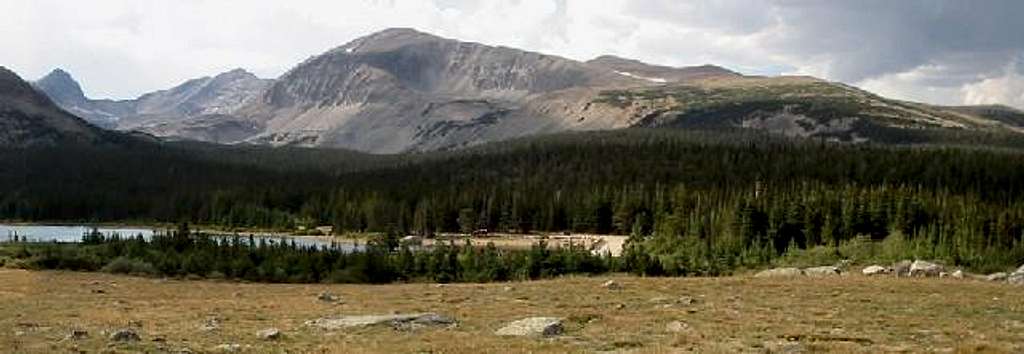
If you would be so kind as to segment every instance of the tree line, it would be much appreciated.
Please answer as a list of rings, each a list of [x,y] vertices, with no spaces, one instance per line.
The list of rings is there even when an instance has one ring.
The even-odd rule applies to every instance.
[[[156,151],[105,151],[97,150],[0,152],[0,218],[22,220],[187,222],[214,226],[293,229],[299,226],[333,225],[335,231],[430,236],[440,233],[467,233],[482,229],[510,233],[575,232],[634,235],[629,251],[633,268],[652,274],[719,274],[736,268],[766,264],[812,250],[822,258],[841,258],[859,245],[885,245],[885,257],[930,258],[978,269],[997,269],[1024,262],[1021,243],[1024,238],[1024,156],[1017,151],[973,147],[856,145],[780,138],[755,133],[660,130],[627,130],[608,132],[571,133],[492,144],[457,151],[376,157],[354,153],[334,161],[298,148],[264,153],[169,147]]]

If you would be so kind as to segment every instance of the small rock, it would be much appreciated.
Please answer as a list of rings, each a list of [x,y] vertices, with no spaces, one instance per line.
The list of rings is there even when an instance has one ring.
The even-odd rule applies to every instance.
[[[96,294],[106,294],[106,291],[103,289],[93,289],[92,288],[91,293]]]
[[[110,340],[116,342],[136,342],[142,340],[138,334],[134,329],[126,328],[114,331],[109,337]]]
[[[754,277],[762,278],[765,277],[796,277],[805,275],[803,270],[796,268],[775,268],[762,271],[754,275]]]
[[[807,348],[803,344],[797,341],[781,341],[777,342],[772,342],[766,343],[764,347],[768,350],[769,353],[779,353],[788,354],[807,353]]]
[[[76,329],[71,331],[65,339],[68,340],[83,340],[88,338],[88,332],[84,330],[78,329]]]
[[[990,274],[986,276],[985,275],[985,280],[990,281],[997,282],[1006,281],[1008,277],[1008,274],[1004,272],[999,272],[997,273]]]
[[[681,296],[677,301],[678,304],[685,305],[691,305],[695,304],[699,301],[698,300],[692,297],[688,296]]]
[[[688,323],[680,321],[673,321],[666,324],[666,329],[668,332],[677,333],[685,332],[690,330],[690,326]]]
[[[510,286],[504,286],[503,289],[503,291],[508,292],[514,291],[515,289],[514,287]]]
[[[950,275],[954,278],[959,279],[964,279],[965,277],[965,275],[963,271],[961,270],[956,270]]]
[[[242,348],[243,347],[239,344],[222,344],[215,347],[213,348],[216,350],[222,352],[228,352],[232,353],[235,352],[239,352]]]
[[[210,317],[199,326],[200,331],[209,332],[219,330],[221,327],[221,320],[216,317]]]
[[[423,244],[423,240],[421,237],[413,235],[409,235],[411,236],[406,236],[400,239],[400,243],[403,245],[414,246],[420,246]]]
[[[620,303],[618,304],[616,304],[615,307],[616,310],[620,310],[625,309],[626,306],[624,304]]]
[[[337,303],[341,301],[340,297],[336,295],[326,291],[324,291],[317,296],[317,300],[327,303]]]
[[[280,330],[276,328],[270,328],[262,330],[257,332],[257,338],[264,340],[277,340],[281,338],[282,334]]]
[[[841,275],[841,271],[838,267],[832,266],[821,266],[819,267],[812,267],[803,269],[804,274],[811,277],[828,277],[837,276]]]
[[[531,317],[512,322],[496,331],[495,334],[501,336],[530,336],[543,337],[554,336],[562,334],[564,330],[562,319],[553,317]]]
[[[604,288],[612,290],[619,290],[623,288],[622,285],[617,282],[613,280],[609,280],[600,285]]]
[[[867,267],[862,270],[862,274],[868,276],[880,275],[889,273],[891,269],[877,265],[872,265]]]

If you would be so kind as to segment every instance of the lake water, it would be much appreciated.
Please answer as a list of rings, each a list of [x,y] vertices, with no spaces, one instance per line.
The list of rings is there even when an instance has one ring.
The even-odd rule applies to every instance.
[[[15,235],[20,241],[35,242],[52,242],[75,243],[80,242],[83,235],[92,230],[93,226],[75,225],[12,225],[0,224],[0,242],[14,241]],[[256,236],[256,240],[265,239],[270,243],[285,242],[293,242],[301,246],[313,246],[340,247],[344,250],[349,251],[361,248],[361,246],[346,242],[333,242],[327,239],[312,237],[299,237],[287,235],[273,236],[260,235]],[[131,227],[95,227],[98,231],[109,237],[116,234],[122,237],[134,237],[141,234],[144,238],[149,239],[155,234],[164,231],[151,228]],[[227,238],[234,237],[234,234],[216,234],[210,236],[218,238]],[[246,234],[238,234],[238,236],[248,238]]]

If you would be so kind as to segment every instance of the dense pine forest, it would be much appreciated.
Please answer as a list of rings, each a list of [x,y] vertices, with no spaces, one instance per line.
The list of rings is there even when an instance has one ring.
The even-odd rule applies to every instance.
[[[985,272],[1024,262],[1024,155],[1015,150],[925,145],[900,147],[787,139],[758,134],[665,130],[628,130],[544,136],[447,152],[388,156],[301,149],[219,148],[174,144],[134,150],[82,149],[0,151],[0,218],[21,221],[102,221],[185,222],[226,227],[295,228],[299,226],[334,225],[336,232],[369,232],[395,235],[490,231],[515,233],[572,232],[633,235],[623,259],[625,269],[647,274],[708,275],[790,259],[824,261],[862,256],[876,259],[931,258]]]

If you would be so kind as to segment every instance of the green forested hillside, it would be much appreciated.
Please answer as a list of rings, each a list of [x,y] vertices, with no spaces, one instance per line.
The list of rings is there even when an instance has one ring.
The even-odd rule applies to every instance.
[[[651,273],[712,274],[740,266],[761,264],[820,245],[842,253],[854,244],[884,243],[889,257],[935,258],[976,268],[994,269],[1024,261],[1024,155],[1011,150],[833,144],[812,140],[793,140],[747,133],[627,130],[608,132],[565,134],[526,139],[451,152],[401,156],[350,155],[350,159],[324,159],[326,151],[278,150],[263,156],[259,150],[234,151],[176,146],[155,147],[150,150],[76,149],[17,150],[0,153],[0,218],[30,221],[157,221],[287,229],[300,225],[334,224],[337,230],[425,234],[486,229],[505,232],[566,231],[636,235],[628,254]]]

